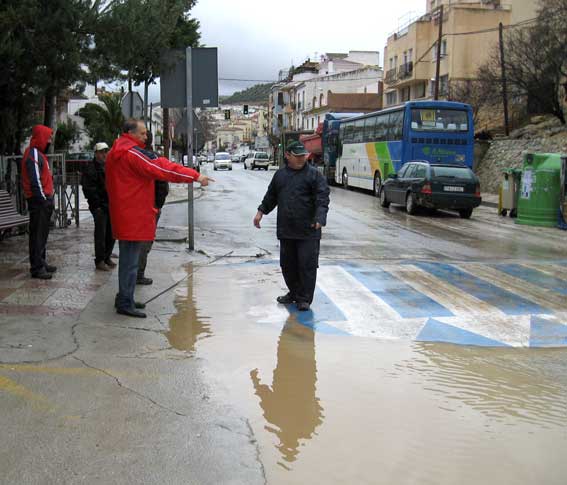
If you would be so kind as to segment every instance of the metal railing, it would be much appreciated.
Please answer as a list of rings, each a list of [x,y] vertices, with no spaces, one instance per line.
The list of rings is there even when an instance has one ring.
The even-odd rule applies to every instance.
[[[411,77],[413,74],[413,61],[410,61],[404,64],[403,64],[399,67],[398,74],[398,78],[401,79],[405,79]]]
[[[392,68],[386,72],[385,81],[386,83],[391,84],[397,81],[398,72],[398,68]]]
[[[80,222],[79,214],[80,194],[80,174],[76,172],[68,172],[65,160],[65,154],[50,154],[48,158],[53,178],[55,208],[52,221],[57,228],[66,228],[74,221],[77,227]],[[1,156],[0,161],[0,185],[8,191],[15,203],[18,213],[23,215],[27,214],[27,203],[22,189],[21,178],[21,156]]]

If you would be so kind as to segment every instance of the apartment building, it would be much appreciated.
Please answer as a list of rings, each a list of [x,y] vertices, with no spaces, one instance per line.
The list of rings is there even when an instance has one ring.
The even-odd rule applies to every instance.
[[[385,70],[383,103],[385,108],[411,100],[432,98],[435,88],[437,49],[440,48],[441,58],[439,84],[439,93],[441,98],[447,98],[451,84],[462,82],[475,78],[478,67],[488,60],[498,42],[498,26],[501,21],[505,25],[512,25],[535,18],[538,4],[533,0],[426,0],[426,15],[412,19],[388,37],[384,55]],[[442,21],[443,36],[439,47],[438,44],[439,21]],[[443,5],[443,17],[441,20],[438,8]]]
[[[379,65],[380,57],[377,51],[350,51],[347,53],[328,53],[321,56],[319,62],[307,61],[297,68],[293,68],[289,71],[280,71],[280,82],[274,85],[269,97],[268,126],[269,135],[278,136],[282,131],[314,129],[325,112],[330,94],[376,94],[381,93],[383,72]],[[365,96],[359,97],[353,103],[359,103]]]

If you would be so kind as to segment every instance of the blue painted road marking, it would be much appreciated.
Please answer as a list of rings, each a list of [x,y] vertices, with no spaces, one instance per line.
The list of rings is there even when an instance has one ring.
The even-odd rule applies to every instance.
[[[567,281],[562,280],[537,270],[516,264],[495,264],[493,267],[509,275],[523,280],[545,289],[550,290],[563,295],[567,295]]]
[[[429,342],[443,342],[456,344],[489,347],[509,347],[509,345],[460,328],[431,319],[425,325],[421,331],[416,337],[416,341]]]
[[[532,347],[560,347],[567,346],[567,325],[562,324],[545,319],[536,316],[532,316],[531,321],[531,328],[529,345]]]
[[[394,309],[402,318],[452,317],[454,314],[446,308],[426,295],[413,288],[390,273],[380,269],[364,270],[355,270],[349,268],[347,271],[372,292]]]
[[[551,311],[537,304],[483,280],[464,272],[449,264],[420,262],[415,264],[418,267],[440,279],[449,283],[465,292],[499,309],[509,315],[546,314]]]
[[[349,333],[328,324],[325,322],[346,321],[346,318],[339,308],[332,302],[322,290],[316,288],[314,299],[311,310],[302,312],[298,311],[295,304],[285,305],[289,313],[296,316],[297,321],[301,324],[318,332],[327,334],[344,335],[350,335]]]

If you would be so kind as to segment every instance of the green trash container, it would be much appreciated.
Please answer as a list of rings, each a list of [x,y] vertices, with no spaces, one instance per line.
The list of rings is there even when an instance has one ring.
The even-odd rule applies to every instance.
[[[537,226],[556,227],[558,222],[558,216],[561,188],[560,184],[561,162],[561,155],[548,153],[525,153],[518,205],[518,216],[516,220],[518,224]]]

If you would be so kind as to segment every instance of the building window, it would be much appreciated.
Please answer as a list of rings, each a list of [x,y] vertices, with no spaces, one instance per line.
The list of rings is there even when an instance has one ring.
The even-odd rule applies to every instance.
[[[284,105],[283,94],[284,93],[280,92],[278,94],[278,106],[283,107]]]
[[[413,49],[409,49],[408,52],[408,57],[407,62],[411,62],[413,57]]]
[[[401,102],[405,102],[410,100],[410,95],[411,97],[410,90],[410,86],[403,88],[400,91]]]
[[[441,58],[447,56],[447,40],[442,40],[441,45]],[[433,60],[437,60],[437,43],[435,43],[432,50],[432,54]]]
[[[317,98],[315,97],[313,97],[313,104],[312,108],[316,108],[317,100]]]
[[[323,100],[324,98],[323,93],[321,93],[319,99],[319,105],[320,107],[323,106]]]
[[[389,105],[395,105],[397,102],[397,92],[395,91],[391,91],[393,92],[386,93],[386,104]]]
[[[394,64],[394,60],[392,57],[391,59],[390,57],[389,62],[390,69],[392,69],[396,66]]]
[[[440,77],[439,91],[439,94],[443,96],[447,96],[448,94],[448,86],[449,84],[448,79],[448,75],[445,75]]]
[[[426,95],[426,84],[427,83],[424,82],[417,84],[414,89],[414,98],[424,98]]]

